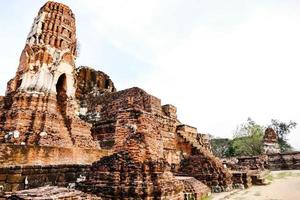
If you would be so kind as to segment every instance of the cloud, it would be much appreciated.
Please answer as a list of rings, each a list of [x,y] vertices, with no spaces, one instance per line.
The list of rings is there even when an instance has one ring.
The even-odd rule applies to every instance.
[[[92,7],[97,10],[94,25],[97,31],[113,42],[115,47],[123,50],[150,65],[151,69],[139,77],[138,85],[144,88],[149,92],[161,98],[163,102],[176,104],[182,121],[199,127],[199,131],[208,132],[216,135],[229,137],[237,124],[246,120],[249,116],[255,119],[260,123],[266,124],[273,118],[299,121],[300,115],[294,111],[299,109],[298,103],[300,99],[299,95],[296,91],[299,84],[298,69],[300,62],[298,58],[300,40],[298,36],[300,32],[299,25],[300,17],[292,2],[284,4],[262,2],[246,3],[241,1],[232,3],[205,3],[201,1],[191,1],[187,3],[182,1],[166,2],[151,1],[146,4],[141,1],[132,1],[121,4],[115,8],[113,3],[103,13],[100,5]],[[299,148],[300,138],[293,134],[292,144]]]
[[[300,83],[299,74],[299,53],[300,37],[299,16],[294,9],[281,9],[276,7],[269,9],[257,9],[254,16],[250,19],[229,29],[218,30],[213,27],[201,26],[194,27],[193,31],[175,48],[157,59],[157,69],[148,79],[147,87],[158,96],[164,96],[167,101],[174,102],[179,108],[180,117],[186,122],[190,122],[202,131],[221,136],[229,136],[237,124],[251,117],[260,123],[267,124],[273,118],[284,120],[300,121],[299,106],[300,97],[297,91]],[[299,148],[300,138],[294,132],[292,144]]]

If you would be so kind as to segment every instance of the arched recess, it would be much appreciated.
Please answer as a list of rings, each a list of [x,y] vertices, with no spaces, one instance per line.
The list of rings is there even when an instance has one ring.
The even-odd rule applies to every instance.
[[[57,83],[56,84],[56,91],[57,95],[56,96],[59,110],[63,113],[67,112],[66,111],[67,101],[67,79],[65,74],[62,74],[58,79]]]
[[[20,87],[22,83],[22,79],[17,79],[16,82],[16,86],[15,90],[18,90]]]
[[[60,75],[56,84],[56,90],[57,94],[62,93],[66,93],[67,89],[67,82],[65,73],[64,73]]]

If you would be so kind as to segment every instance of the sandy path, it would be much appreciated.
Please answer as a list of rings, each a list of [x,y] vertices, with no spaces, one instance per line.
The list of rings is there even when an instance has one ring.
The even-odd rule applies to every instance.
[[[212,197],[213,200],[220,200],[224,199],[237,200],[300,200],[300,170],[293,170],[291,171],[281,171],[271,172],[272,178],[273,179],[271,184],[266,186],[252,186],[251,188],[233,193],[222,194],[213,194]]]

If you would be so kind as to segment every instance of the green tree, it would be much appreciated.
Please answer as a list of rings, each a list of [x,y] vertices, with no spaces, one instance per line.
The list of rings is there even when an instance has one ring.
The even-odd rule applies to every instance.
[[[272,118],[270,127],[272,127],[277,134],[278,136],[278,141],[281,151],[282,152],[286,152],[291,151],[293,150],[292,146],[288,143],[287,138],[287,136],[291,131],[293,129],[296,127],[297,123],[293,121],[285,122],[284,122],[277,120],[273,119]]]
[[[212,150],[215,155],[219,157],[244,156],[252,156],[259,155],[263,153],[263,142],[264,132],[266,127],[258,124],[250,118],[248,118],[247,122],[239,125],[233,135],[233,140],[227,139],[215,138],[211,140]],[[267,126],[274,129],[278,136],[278,142],[282,153],[283,152],[291,151],[293,150],[292,146],[288,143],[287,136],[291,131],[293,129],[296,127],[297,123],[292,121],[287,122],[283,122],[278,120],[272,119],[271,124]]]
[[[222,158],[223,157],[227,157],[232,155],[230,154],[232,153],[228,152],[230,146],[231,140],[227,138],[212,138],[211,141],[212,152],[217,156]]]
[[[263,142],[264,131],[265,127],[262,126],[253,121],[251,118],[248,118],[247,122],[240,125],[234,133],[234,138],[231,143],[231,151],[234,155],[235,156],[250,156],[259,155],[262,153],[263,149]]]

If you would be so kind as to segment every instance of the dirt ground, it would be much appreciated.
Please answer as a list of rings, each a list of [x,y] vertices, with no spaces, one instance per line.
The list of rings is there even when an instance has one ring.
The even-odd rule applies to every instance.
[[[271,181],[271,184],[264,186],[253,186],[247,189],[243,190],[238,190],[226,193],[213,194],[211,197],[212,200],[228,200],[226,199],[235,200],[300,200],[300,170],[290,170],[288,171],[272,171],[267,179]]]

